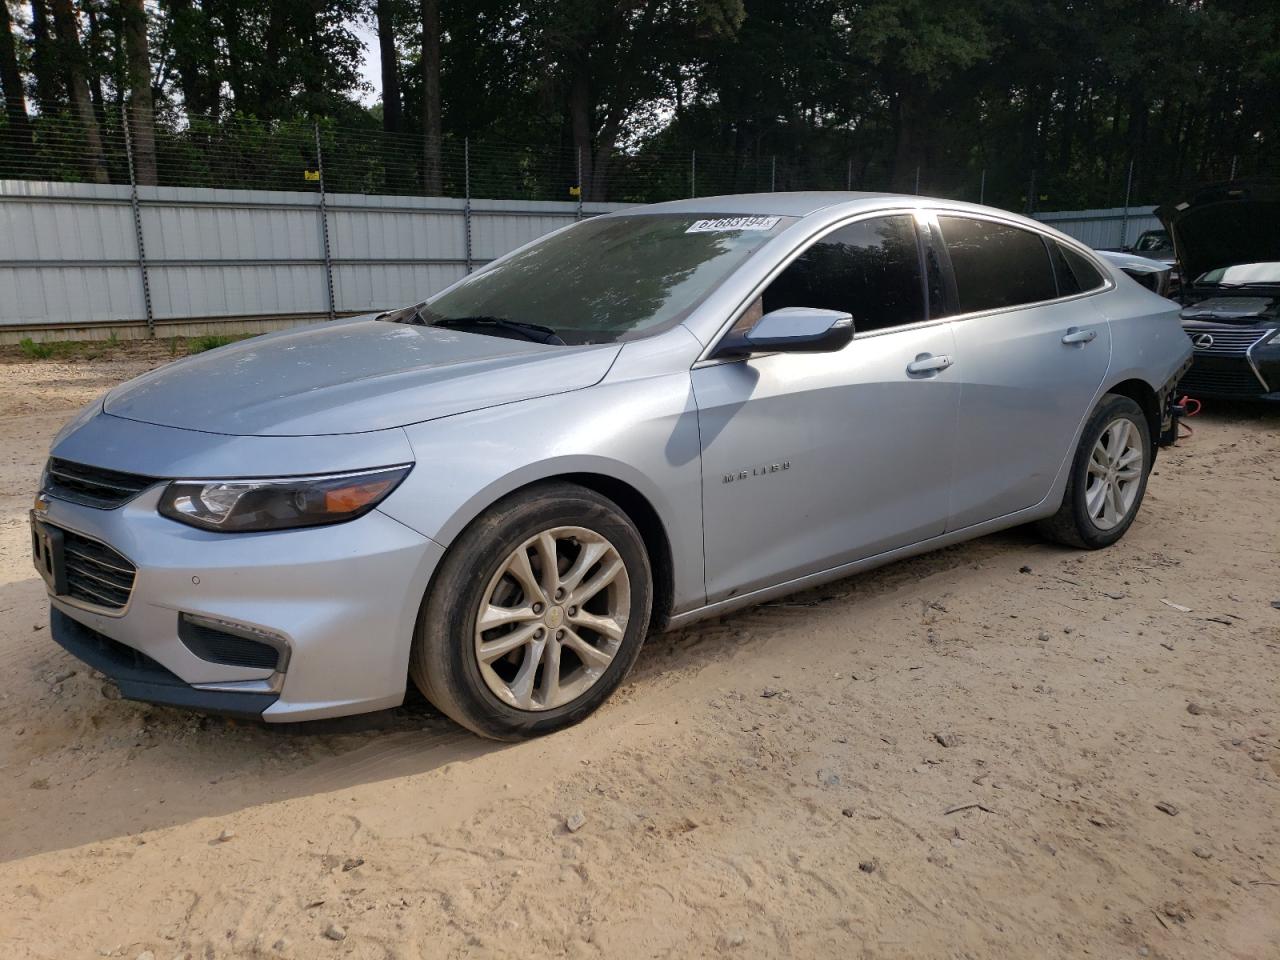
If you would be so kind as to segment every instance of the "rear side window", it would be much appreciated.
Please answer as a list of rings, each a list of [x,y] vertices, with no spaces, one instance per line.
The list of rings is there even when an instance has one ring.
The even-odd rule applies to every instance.
[[[772,282],[763,295],[763,312],[798,306],[840,310],[853,315],[855,330],[862,333],[926,320],[920,260],[913,218],[907,214],[861,221],[839,229],[813,244]]]
[[[942,215],[939,219],[946,248],[952,263],[958,295],[958,313],[968,313],[1051,300],[1058,296],[1053,270],[1045,243],[1037,233],[995,222]]]
[[[1091,291],[1104,285],[1104,279],[1095,266],[1085,257],[1068,246],[1055,241],[1050,244],[1054,251],[1055,267],[1057,271],[1060,294],[1064,296],[1076,293]]]

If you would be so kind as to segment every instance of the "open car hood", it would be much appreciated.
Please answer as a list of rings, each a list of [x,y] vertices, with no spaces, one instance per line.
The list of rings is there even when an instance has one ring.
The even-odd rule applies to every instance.
[[[106,397],[104,409],[108,415],[164,426],[239,436],[292,436],[356,433],[384,429],[592,386],[604,377],[620,349],[619,345],[555,346],[441,328],[359,318],[293,329],[221,347],[165,366],[114,389]]]
[[[1280,261],[1280,181],[1236,181],[1202,187],[1184,200],[1160,206],[1155,212],[1172,237],[1182,278],[1187,284],[1211,269],[1245,263]]]

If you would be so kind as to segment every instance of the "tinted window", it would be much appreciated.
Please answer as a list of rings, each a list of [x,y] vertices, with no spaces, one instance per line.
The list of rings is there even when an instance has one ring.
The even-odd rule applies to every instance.
[[[1095,266],[1084,256],[1064,244],[1054,243],[1053,245],[1061,254],[1065,266],[1070,275],[1061,293],[1066,296],[1069,292],[1080,292],[1092,290],[1103,285],[1104,279]],[[1074,289],[1068,291],[1067,287],[1074,284]]]
[[[643,337],[675,325],[761,246],[782,231],[794,218],[774,216],[706,217],[666,214],[598,217],[542,239],[495,266],[473,274],[429,302],[426,312],[428,321],[489,318],[545,325],[570,344],[612,342]],[[489,332],[493,327],[475,326],[476,332]]]
[[[856,331],[868,331],[926,320],[919,254],[912,216],[904,215],[862,221],[837,230],[811,246],[768,287],[763,296],[764,313],[784,307],[801,306],[841,310],[853,315]]]
[[[947,216],[939,218],[947,251],[951,260],[957,289],[959,313],[966,313],[1054,299],[1058,294],[1046,245],[1036,233],[994,222]]]

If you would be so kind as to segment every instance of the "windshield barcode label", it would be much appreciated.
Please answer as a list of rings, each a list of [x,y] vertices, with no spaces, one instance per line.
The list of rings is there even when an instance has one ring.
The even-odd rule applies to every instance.
[[[735,216],[713,219],[698,220],[687,229],[685,233],[719,232],[724,231],[769,231],[781,220],[780,216]]]

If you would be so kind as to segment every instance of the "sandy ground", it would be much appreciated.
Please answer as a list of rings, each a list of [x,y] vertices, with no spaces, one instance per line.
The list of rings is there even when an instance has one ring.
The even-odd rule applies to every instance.
[[[1280,411],[1208,410],[1194,421],[1195,436],[1161,457],[1139,521],[1118,547],[1088,555],[1048,546],[1022,530],[988,538],[650,641],[633,676],[605,709],[579,727],[535,743],[499,747],[461,733],[419,701],[374,719],[288,729],[239,725],[107,698],[102,680],[49,641],[43,588],[29,565],[26,511],[48,441],[62,421],[102,389],[169,357],[167,349],[131,349],[80,362],[0,360],[0,952],[5,957],[600,957],[1280,957],[1280,609]],[[565,818],[581,811],[586,824],[570,833]]]

